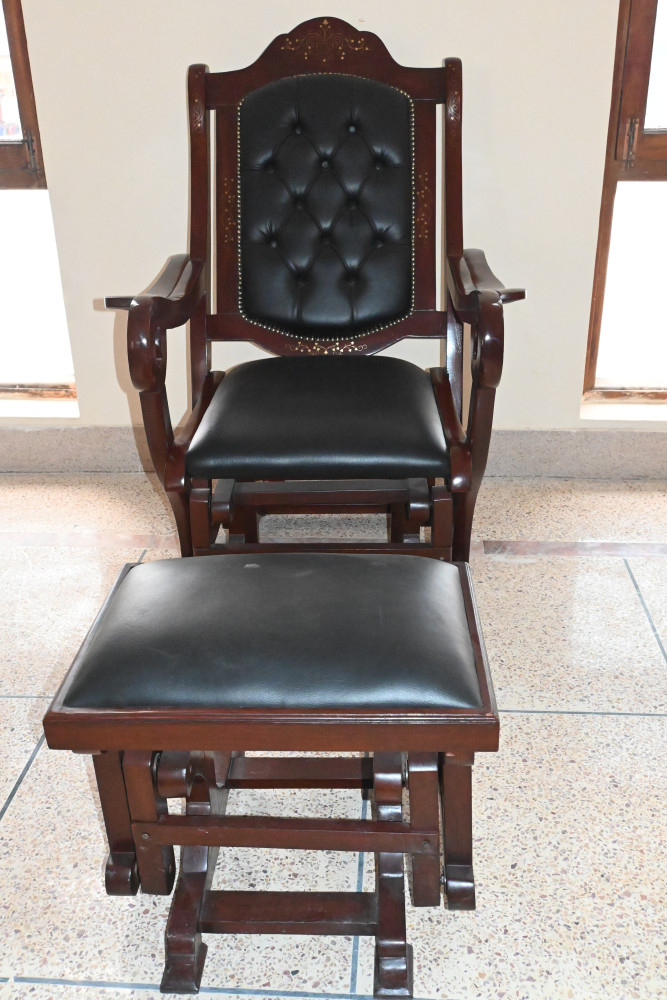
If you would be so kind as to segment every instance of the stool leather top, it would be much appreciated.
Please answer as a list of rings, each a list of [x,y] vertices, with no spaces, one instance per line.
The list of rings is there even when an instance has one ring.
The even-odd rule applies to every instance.
[[[76,708],[355,708],[481,708],[482,702],[457,566],[420,556],[295,553],[262,554],[168,560],[132,566],[105,607],[74,662],[63,705]]]

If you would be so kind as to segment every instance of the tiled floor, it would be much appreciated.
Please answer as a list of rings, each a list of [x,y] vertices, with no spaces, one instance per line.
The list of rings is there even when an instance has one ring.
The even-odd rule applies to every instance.
[[[577,1000],[643,1000],[667,996],[667,484],[488,480],[480,500],[472,565],[502,720],[501,753],[478,756],[475,772],[475,836],[478,909],[473,913],[409,909],[409,931],[415,955],[415,997],[454,1000],[573,998]],[[0,999],[125,1000],[157,998],[167,900],[157,897],[108,898],[103,891],[104,841],[90,763],[82,757],[47,750],[41,738],[41,715],[120,566],[126,561],[178,556],[169,510],[151,479],[139,475],[19,476],[6,476],[0,489],[2,620],[0,655],[0,886]],[[201,995],[320,998],[366,996],[372,988],[372,944],[367,938],[211,938]],[[228,851],[216,875],[219,885],[355,889],[371,879],[370,862],[355,855]],[[363,807],[355,795],[259,792],[233,806],[261,811],[288,810],[356,816]],[[379,525],[369,518],[362,525],[371,534]],[[314,535],[319,527],[310,519],[304,529]]]

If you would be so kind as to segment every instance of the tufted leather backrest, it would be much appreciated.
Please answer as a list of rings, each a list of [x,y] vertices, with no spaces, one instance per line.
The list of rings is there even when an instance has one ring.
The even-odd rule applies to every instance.
[[[254,90],[242,101],[239,112],[240,249],[240,307],[247,320],[289,334],[322,339],[353,336],[400,320],[411,312],[413,300],[413,186],[412,103],[404,93],[391,86],[355,76],[326,73],[285,78]]]

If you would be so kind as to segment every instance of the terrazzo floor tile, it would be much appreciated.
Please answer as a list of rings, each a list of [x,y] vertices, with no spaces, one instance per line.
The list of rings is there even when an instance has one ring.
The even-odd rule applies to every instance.
[[[103,888],[104,845],[101,818],[93,798],[93,778],[90,762],[81,756],[41,749],[2,821],[0,844],[0,882],[6,889],[0,909],[0,941],[4,941],[4,975],[152,984],[161,977],[163,961],[163,932],[170,899],[156,896],[120,898],[106,897]],[[353,940],[344,937],[230,936],[209,938],[209,949],[202,986],[305,992],[348,992]],[[331,862],[313,872],[301,871],[304,880],[322,879],[331,889],[355,888],[357,867],[351,855],[346,865],[330,854]],[[299,872],[298,855],[292,855],[282,866],[282,887],[292,887]],[[236,888],[239,883],[239,872],[231,868]]]
[[[637,481],[615,482],[597,481],[485,478],[478,499],[474,524],[474,535],[479,538],[513,540],[528,539],[562,541],[581,540],[667,542],[667,481]]]
[[[0,695],[53,695],[124,563],[135,561],[142,555],[141,550],[117,550],[28,546],[5,548],[0,569],[0,599],[3,609],[2,643],[0,647]]]
[[[665,803],[667,798],[666,719],[576,716],[526,716],[509,714],[501,717],[501,748],[498,754],[478,754],[474,770],[474,821],[477,910],[469,913],[408,907],[408,938],[414,949],[415,997],[440,997],[461,1000],[541,1000],[545,998],[584,1000],[645,1000],[667,996],[665,940],[667,933],[667,889]],[[364,937],[361,942],[357,989],[367,992],[372,984],[372,942]],[[368,864],[364,889],[371,888],[372,873]]]
[[[0,754],[0,811],[4,806],[7,799],[42,735],[41,721],[49,702],[47,698],[0,698],[0,732],[2,736],[2,754]]]
[[[101,532],[124,535],[135,533],[172,534],[175,530],[170,506],[155,476],[141,473],[77,475],[41,474],[16,474],[4,476],[0,497],[0,521],[3,531],[37,532]]]
[[[659,558],[633,558],[627,560],[628,566],[645,604],[648,613],[662,643],[663,648],[667,650],[667,559]]]
[[[568,711],[667,712],[667,674],[665,662],[623,559],[580,559],[479,557],[473,561],[473,576],[497,699],[501,709],[533,709]]]
[[[336,539],[350,538],[368,540],[385,540],[387,532],[387,520],[385,515],[375,514],[341,515],[326,515],[297,514],[293,515],[268,515],[260,520],[260,536],[261,540],[307,537],[322,539],[330,537]]]

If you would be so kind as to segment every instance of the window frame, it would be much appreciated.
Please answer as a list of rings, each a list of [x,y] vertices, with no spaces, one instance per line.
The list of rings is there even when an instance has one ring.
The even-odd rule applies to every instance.
[[[47,188],[38,124],[22,9],[20,0],[1,0],[5,18],[11,63],[15,85],[23,138],[19,140],[0,141],[0,189],[32,189]]]
[[[616,188],[619,182],[667,180],[667,130],[644,130],[644,124],[658,0],[620,0],[611,101],[590,320],[583,389],[584,402],[609,400],[634,402],[667,401],[667,388],[596,388],[596,373]]]

